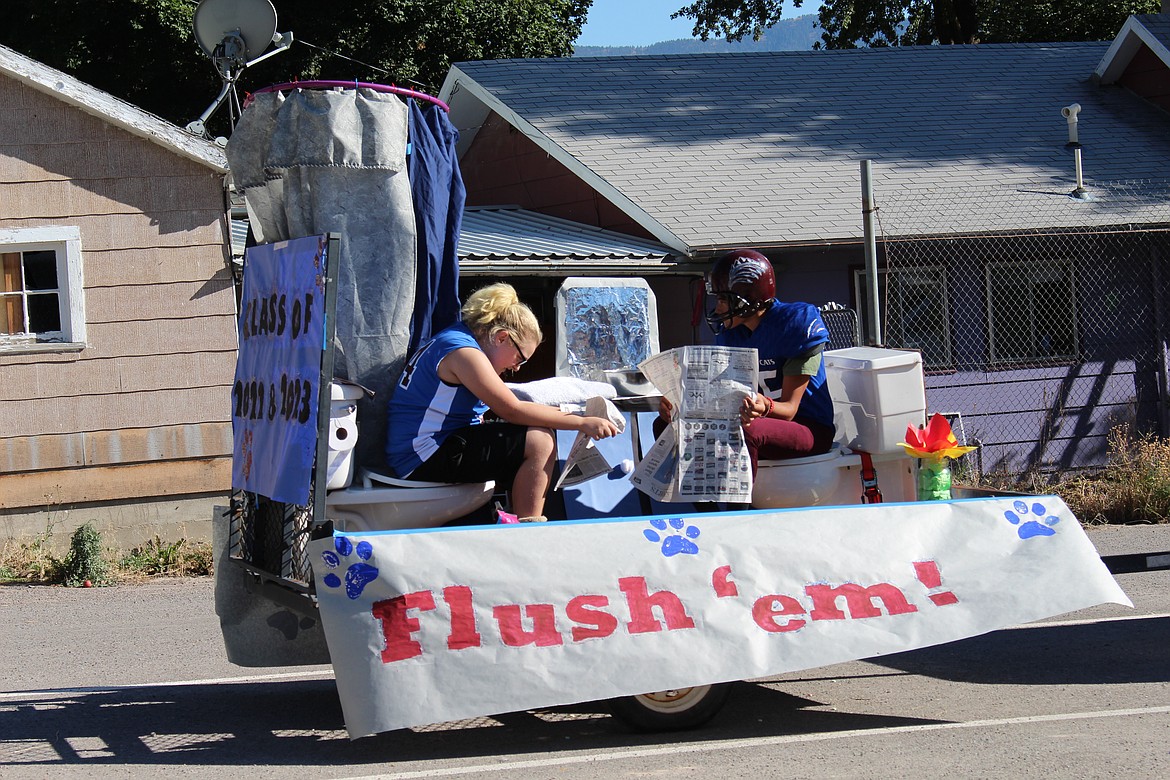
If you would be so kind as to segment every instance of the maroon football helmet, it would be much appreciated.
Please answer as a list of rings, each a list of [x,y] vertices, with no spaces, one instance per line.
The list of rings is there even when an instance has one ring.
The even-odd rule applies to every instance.
[[[706,277],[706,291],[709,296],[713,296],[707,316],[707,322],[715,329],[723,328],[728,320],[734,317],[746,317],[769,305],[774,299],[776,290],[774,273],[771,263],[763,254],[749,249],[736,249],[726,253],[717,260]],[[720,314],[716,314],[715,305],[721,299],[727,302],[728,310]]]

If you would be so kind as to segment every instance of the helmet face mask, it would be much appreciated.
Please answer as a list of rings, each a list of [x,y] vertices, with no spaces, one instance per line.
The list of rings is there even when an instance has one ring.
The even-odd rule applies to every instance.
[[[717,260],[705,280],[709,306],[706,320],[715,332],[728,328],[727,323],[734,318],[746,318],[770,305],[775,297],[775,277],[771,264],[764,255],[749,249],[738,249],[726,253]]]
[[[738,317],[746,317],[758,310],[755,306],[741,296],[731,292],[714,292],[708,289],[708,302],[706,322],[717,331],[728,328],[727,323],[730,319]],[[723,312],[719,311],[721,301],[724,305]]]

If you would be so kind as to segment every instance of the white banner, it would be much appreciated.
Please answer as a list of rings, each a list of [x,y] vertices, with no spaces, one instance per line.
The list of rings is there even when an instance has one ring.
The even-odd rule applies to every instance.
[[[349,735],[353,738],[408,726],[697,685],[761,677],[947,642],[1107,602],[1133,606],[1104,566],[1073,514],[1056,496],[685,515],[341,535],[311,543],[317,594]]]

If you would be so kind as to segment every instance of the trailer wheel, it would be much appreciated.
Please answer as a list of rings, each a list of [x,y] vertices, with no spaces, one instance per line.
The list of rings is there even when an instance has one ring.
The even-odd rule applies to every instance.
[[[613,714],[635,730],[642,731],[672,731],[693,728],[706,723],[723,707],[731,691],[731,682],[670,690],[610,699],[608,705]]]

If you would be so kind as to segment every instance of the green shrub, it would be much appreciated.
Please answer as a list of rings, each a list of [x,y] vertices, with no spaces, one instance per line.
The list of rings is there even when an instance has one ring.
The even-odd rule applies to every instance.
[[[100,534],[89,521],[76,529],[71,538],[70,549],[61,566],[62,581],[66,586],[79,587],[88,582],[93,586],[110,584],[110,566],[103,553]]]

